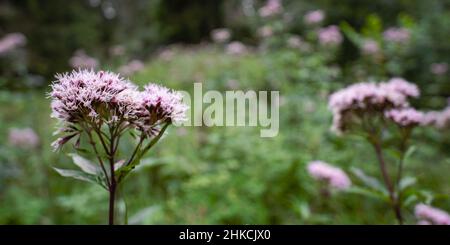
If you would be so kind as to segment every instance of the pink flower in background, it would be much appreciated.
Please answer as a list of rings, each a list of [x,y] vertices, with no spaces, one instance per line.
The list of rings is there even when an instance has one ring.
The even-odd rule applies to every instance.
[[[329,99],[329,107],[333,114],[333,129],[337,132],[342,132],[350,126],[352,117],[356,115],[359,116],[366,112],[380,112],[384,114],[385,111],[391,109],[408,107],[408,97],[416,97],[419,95],[419,91],[416,85],[408,82],[406,80],[399,78],[392,78],[388,82],[380,83],[357,83],[336,92],[331,95]]]
[[[220,28],[216,29],[211,32],[211,36],[212,40],[216,43],[225,43],[229,41],[231,37],[231,33],[229,29],[225,28]]]
[[[239,82],[237,80],[233,79],[229,79],[228,81],[227,79],[226,85],[229,89],[233,89],[234,90],[239,88]]]
[[[424,124],[426,125],[435,127],[439,129],[444,129],[450,127],[450,106],[447,107],[441,111],[432,111],[425,113],[424,118]]]
[[[378,43],[374,40],[368,39],[363,42],[362,51],[364,54],[369,55],[373,55],[379,53],[379,47]]]
[[[266,4],[258,10],[260,16],[265,18],[266,17],[270,17],[279,14],[283,11],[283,6],[282,8],[281,0],[267,0]]]
[[[74,56],[68,61],[72,68],[95,69],[96,67],[97,69],[98,63],[97,59],[94,58],[87,55],[84,50],[77,50],[74,54]]]
[[[39,145],[39,138],[37,134],[35,133],[33,129],[29,128],[11,128],[9,131],[9,136],[8,138],[11,145],[24,149],[30,149],[37,148]]]
[[[273,36],[273,29],[269,26],[264,26],[258,29],[258,34],[263,38],[267,38]]]
[[[329,107],[333,114],[333,124],[332,129],[337,132],[341,132],[347,128],[347,117],[351,114],[353,110],[363,110],[370,107],[368,106],[372,104],[376,105],[384,103],[384,98],[380,91],[378,87],[375,83],[357,83],[336,92],[331,95],[329,99]]]
[[[134,72],[142,70],[144,67],[144,63],[142,61],[138,60],[134,59],[136,60],[133,60],[128,64],[132,71],[134,71]]]
[[[441,129],[450,127],[450,107],[446,107],[443,111],[440,112],[436,121],[436,127]]]
[[[408,30],[409,29],[392,27],[384,31],[383,35],[385,40],[390,42],[399,43],[406,43],[409,41],[410,37],[410,31]]]
[[[355,109],[367,109],[380,107],[383,108],[389,106],[389,105],[402,107],[407,105],[406,100],[405,102],[406,97],[401,94],[394,91],[390,91],[381,89],[379,85],[375,83],[358,83],[350,86],[344,89],[338,91],[334,93],[330,96],[329,104],[330,108],[334,111],[343,111]]]
[[[450,225],[450,215],[446,212],[428,205],[423,204],[419,204],[415,206],[415,215],[419,222],[423,221],[436,225]]]
[[[112,56],[120,56],[125,54],[125,50],[126,51],[124,46],[122,45],[114,45],[116,46],[112,46],[109,51]]]
[[[397,124],[404,127],[411,127],[419,125],[425,125],[426,121],[424,113],[416,110],[412,108],[403,108],[401,109],[393,109],[385,112],[385,116]]]
[[[188,130],[187,132],[186,128],[182,127],[179,127],[176,132],[177,136],[183,137],[187,135],[188,135]]]
[[[173,50],[169,48],[164,48],[159,54],[159,58],[163,60],[164,61],[168,61],[172,60],[172,59],[175,54]]]
[[[324,12],[321,10],[313,10],[315,11],[310,11],[305,14],[304,18],[304,22],[309,25],[313,25],[321,23],[324,20],[325,16]]]
[[[2,55],[11,51],[26,44],[26,38],[23,34],[19,33],[11,33],[9,34],[8,34],[1,39],[0,40],[0,55]]]
[[[310,175],[315,179],[327,182],[330,186],[339,190],[343,190],[347,189],[351,186],[351,182],[349,178],[345,172],[339,168],[333,166],[324,162],[320,161],[313,161],[308,164],[307,169]]]
[[[135,60],[130,61],[128,64],[124,65],[119,68],[119,73],[125,76],[129,76],[134,74],[134,73],[138,72],[144,68],[145,66],[143,62],[135,59]]]
[[[247,47],[243,44],[241,42],[235,41],[227,45],[226,50],[227,53],[233,55],[241,55],[246,53],[247,51]]]
[[[436,126],[437,122],[439,118],[440,114],[438,111],[432,111],[424,113],[424,120],[423,118],[424,125],[431,126]]]
[[[287,43],[288,47],[298,49],[296,48],[301,48],[303,45],[304,44],[302,38],[300,36],[296,35],[295,35],[293,36],[292,36],[288,38]]]
[[[318,30],[318,36],[320,44],[325,45],[336,45],[340,44],[343,40],[343,38],[340,32],[338,27],[334,25],[332,25]]]
[[[433,73],[435,75],[443,75],[447,73],[449,68],[447,63],[433,63],[432,65],[431,63],[430,69],[431,73]]]

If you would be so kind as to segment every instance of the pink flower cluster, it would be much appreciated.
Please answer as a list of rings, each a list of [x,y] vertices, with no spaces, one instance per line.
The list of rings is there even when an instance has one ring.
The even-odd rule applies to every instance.
[[[82,129],[87,125],[118,124],[122,124],[126,127],[134,128],[150,136],[157,132],[160,125],[164,123],[177,123],[185,120],[185,113],[188,107],[182,103],[182,98],[181,94],[158,85],[152,84],[148,85],[144,91],[139,91],[137,87],[131,82],[120,77],[116,74],[109,72],[95,72],[91,70],[77,70],[70,73],[56,75],[56,80],[52,85],[52,90],[50,94],[52,111],[52,117],[59,119],[63,126],[59,132],[69,133],[69,135],[58,139],[53,145],[56,150],[77,134],[74,129],[76,125],[81,125]]]
[[[267,0],[266,4],[258,10],[260,16],[264,18],[273,16],[279,14],[283,11],[283,6],[282,8],[281,0]]]
[[[110,55],[113,56],[120,56],[125,54],[126,50],[124,46],[122,45],[114,45],[116,46],[112,46],[109,50]]]
[[[247,52],[247,48],[243,43],[236,41],[234,41],[227,45],[226,49],[226,53],[230,54],[231,55],[241,55],[246,53]]]
[[[424,224],[443,225],[450,225],[450,215],[446,212],[428,205],[423,204],[419,204],[415,206],[415,215],[418,220],[419,220],[419,224]]]
[[[431,73],[435,75],[443,75],[447,73],[449,68],[448,64],[446,63],[433,63],[432,65],[431,63],[430,69]]]
[[[395,92],[406,97],[417,97],[420,95],[420,91],[416,85],[409,82],[402,78],[398,77],[395,77],[390,79],[387,83],[381,83],[379,84],[380,88],[386,92],[386,93]]]
[[[134,85],[130,82],[122,79],[116,74],[108,72],[95,72],[91,70],[77,70],[70,73],[56,75],[57,80],[51,85],[52,89],[50,96],[52,99],[51,108],[52,106],[52,117],[69,122],[78,122],[87,119],[92,120],[97,119],[103,114],[99,114],[102,106],[117,104],[117,99],[119,94],[134,89]]]
[[[408,42],[410,38],[410,33],[408,29],[402,28],[390,27],[392,28],[388,28],[383,34],[385,40],[391,42],[397,43],[401,43],[403,44]]]
[[[308,164],[307,169],[310,175],[314,178],[318,180],[325,181],[329,186],[339,190],[345,190],[351,186],[351,182],[349,178],[345,172],[339,168],[333,166],[324,162],[320,161],[313,161]]]
[[[128,64],[124,65],[119,68],[119,73],[125,76],[129,76],[143,69],[144,68],[144,64],[142,61],[138,60],[135,59],[135,60],[130,61]]]
[[[300,36],[295,35],[290,37],[289,37],[287,41],[287,45],[291,48],[296,48],[294,49],[301,48],[303,45],[304,47],[304,42]]]
[[[268,38],[272,36],[273,36],[273,29],[269,26],[264,26],[260,28],[259,27],[258,32],[259,36],[263,38]]]
[[[313,10],[315,11],[310,11],[305,14],[304,18],[304,22],[309,25],[313,25],[321,23],[324,19],[325,17],[325,13],[321,10]]]
[[[72,68],[79,68],[90,69],[94,69],[99,65],[97,59],[93,58],[86,54],[84,50],[78,50],[74,53],[73,57],[70,58],[69,63],[70,64]]]
[[[12,33],[8,34],[1,39],[0,40],[0,55],[2,55],[11,51],[17,48],[26,44],[26,39],[24,35],[20,33]]]
[[[368,39],[363,42],[362,51],[364,54],[369,55],[373,55],[379,53],[379,48],[380,50],[378,43],[374,40]]]
[[[425,116],[425,124],[429,126],[433,126],[439,129],[443,129],[448,128],[450,127],[450,107],[448,107],[440,111],[432,111],[425,113],[424,118]]]
[[[225,43],[229,41],[231,37],[231,33],[229,29],[225,28],[217,28],[219,29],[214,29],[211,33],[211,37],[214,42],[217,43]]]
[[[329,99],[329,107],[333,114],[333,129],[337,132],[342,132],[350,127],[355,117],[360,117],[367,113],[369,114],[380,113],[382,117],[386,111],[392,109],[407,108],[409,105],[407,98],[412,97],[418,97],[420,93],[416,85],[408,82],[401,78],[391,78],[388,82],[378,83],[360,83],[354,84],[344,89],[338,91],[332,94]]]
[[[392,109],[385,112],[385,117],[391,120],[397,124],[404,127],[411,127],[421,125],[426,125],[426,123],[425,114],[413,108],[402,108],[400,109]]]
[[[140,92],[139,105],[142,107],[138,115],[142,119],[139,121],[140,127],[149,132],[154,125],[163,122],[179,123],[185,121],[187,106],[181,103],[182,99],[182,94],[169,89],[160,85],[154,84],[145,85],[144,91]]]
[[[36,148],[39,144],[39,138],[37,134],[35,133],[33,129],[29,128],[11,128],[9,131],[9,143],[14,146],[25,149],[31,149]]]
[[[158,56],[161,60],[166,61],[171,61],[173,59],[175,52],[170,48],[165,48],[163,49],[161,50],[163,51],[160,51]]]
[[[340,32],[338,27],[334,25],[332,25],[327,27],[319,29],[318,32],[318,36],[320,44],[325,45],[336,45],[340,44],[343,40],[342,34]]]

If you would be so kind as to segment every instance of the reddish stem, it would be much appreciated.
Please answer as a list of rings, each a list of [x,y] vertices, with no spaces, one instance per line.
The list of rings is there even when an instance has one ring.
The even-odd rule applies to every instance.
[[[398,198],[395,194],[394,188],[389,176],[387,170],[381,147],[379,143],[375,142],[374,141],[373,145],[375,149],[376,155],[379,162],[380,168],[385,185],[388,190],[391,203],[393,209],[396,217],[399,223],[399,224],[403,224],[403,217],[402,217],[400,204]]]

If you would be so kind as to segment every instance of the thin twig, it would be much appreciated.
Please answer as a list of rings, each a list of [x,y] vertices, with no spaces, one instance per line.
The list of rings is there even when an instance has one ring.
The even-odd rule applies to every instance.
[[[94,141],[90,132],[90,131],[85,129],[86,132],[88,136],[90,144],[91,144],[94,150],[95,155],[96,155],[99,162],[102,170],[105,175],[107,182],[109,188],[111,182],[110,182],[106,169],[99,153],[97,149]]]

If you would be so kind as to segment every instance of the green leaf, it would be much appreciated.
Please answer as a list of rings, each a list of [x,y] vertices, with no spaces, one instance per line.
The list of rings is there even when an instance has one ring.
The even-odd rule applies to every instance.
[[[351,42],[358,46],[361,46],[363,42],[363,39],[353,27],[346,22],[344,22],[340,24],[340,28],[342,31],[348,38]]]
[[[88,154],[92,154],[91,151],[87,150],[89,149],[81,148],[75,148],[76,151],[81,153]]]
[[[160,210],[160,207],[155,205],[156,206],[151,206],[143,209],[139,211],[131,217],[130,216],[129,223],[131,225],[141,224],[145,222],[145,220],[149,218],[153,215]]]
[[[434,194],[432,192],[428,191],[421,191],[419,192],[420,194],[423,198],[425,203],[427,204],[431,204],[433,202],[434,198]]]
[[[139,164],[136,169],[137,170],[145,168],[153,168],[151,167],[162,165],[166,163],[165,160],[165,158],[159,158],[150,157],[142,159],[141,160]]]
[[[100,177],[98,176],[89,174],[82,171],[77,170],[65,169],[61,169],[53,167],[54,170],[62,176],[64,177],[68,177],[84,181],[92,183],[98,184],[104,188],[107,189],[104,183]]]
[[[408,196],[403,203],[403,206],[406,207],[407,207],[413,204],[414,203],[416,203],[418,199],[417,195],[413,194],[413,195]]]
[[[88,160],[76,154],[69,154],[69,156],[71,156],[75,165],[77,165],[80,169],[86,173],[94,175],[97,175],[100,171],[100,169],[95,165]]]
[[[414,19],[410,16],[406,14],[400,14],[398,18],[401,25],[402,26],[408,28],[413,28],[415,24],[415,23]]]
[[[87,174],[84,172],[76,170],[65,169],[53,168],[56,172],[58,172],[61,176],[65,177],[69,177],[84,181],[94,183],[96,183],[95,178],[95,176]]]
[[[371,14],[366,17],[366,19],[365,24],[361,31],[362,32],[364,36],[368,36],[374,38],[379,36],[382,31],[382,21],[378,15],[374,14]]]
[[[435,194],[434,196],[434,200],[445,200],[450,199],[450,195],[446,194]]]
[[[370,189],[354,186],[353,186],[348,189],[344,192],[351,193],[361,195],[372,198],[385,201],[388,201],[388,199],[387,195],[384,194]]]
[[[308,219],[311,215],[311,211],[308,204],[309,203],[303,202],[300,205],[299,203],[298,209],[300,214],[303,219]]]
[[[402,178],[399,184],[399,189],[402,190],[403,190],[413,185],[417,182],[417,179],[413,177],[406,177]]]
[[[368,187],[369,187],[382,193],[387,195],[387,191],[383,185],[374,177],[366,175],[362,170],[354,167],[352,167],[351,170],[352,173]]]
[[[403,160],[404,163],[407,163],[410,157],[413,155],[417,148],[413,145],[414,146],[410,146],[406,152]]]

